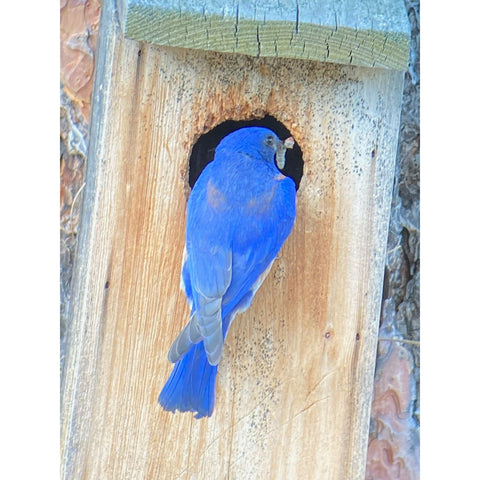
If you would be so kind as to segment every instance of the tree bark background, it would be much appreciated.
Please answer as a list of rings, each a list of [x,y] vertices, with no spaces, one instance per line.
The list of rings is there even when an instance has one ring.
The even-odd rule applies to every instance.
[[[88,142],[88,128],[94,69],[94,60],[100,12],[100,0],[62,0],[61,4],[60,39],[61,60],[60,83],[60,171],[61,179],[60,202],[60,240],[61,270],[60,274],[61,366],[63,366],[65,332],[69,329],[67,319],[78,222],[82,201],[81,193]],[[379,337],[419,340],[419,284],[420,272],[419,249],[419,0],[405,0],[412,31],[410,68],[406,73],[400,132],[385,273],[384,296]],[[419,479],[419,374],[420,358],[418,345],[383,340],[379,341],[366,476],[366,480]]]
[[[400,338],[419,341],[420,333],[420,214],[419,206],[420,196],[420,160],[419,101],[420,97],[419,62],[419,0],[406,0],[406,6],[411,26],[411,52],[409,69],[405,75],[402,111],[395,180],[392,203],[384,284],[384,296],[380,323],[379,338]],[[366,480],[415,480],[419,478],[420,368],[420,345],[381,341],[378,346],[374,396],[372,405],[370,433]]]
[[[83,183],[84,170],[88,147],[88,127],[90,112],[90,104],[93,85],[95,55],[100,15],[100,0],[62,0],[60,4],[60,169],[60,259],[61,264],[60,285],[61,365],[63,365],[65,332],[68,327],[66,318],[70,297],[70,292],[78,222],[80,217],[81,199],[80,195]]]

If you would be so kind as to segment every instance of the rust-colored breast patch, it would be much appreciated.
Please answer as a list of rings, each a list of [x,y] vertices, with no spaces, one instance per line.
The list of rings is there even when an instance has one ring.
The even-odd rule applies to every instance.
[[[217,189],[210,179],[207,185],[207,202],[213,209],[218,210],[222,209],[225,205],[226,201],[225,196],[221,191]]]
[[[260,196],[250,199],[248,203],[248,208],[251,215],[266,215],[271,211],[272,207],[272,201],[275,195],[277,189],[276,186],[271,191]]]

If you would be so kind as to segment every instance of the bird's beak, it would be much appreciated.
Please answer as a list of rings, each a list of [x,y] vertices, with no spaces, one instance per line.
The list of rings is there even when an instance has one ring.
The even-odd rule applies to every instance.
[[[285,140],[278,143],[276,154],[276,162],[279,169],[281,170],[284,168],[285,164],[285,159],[286,149],[292,149],[295,143],[293,137],[291,136]]]

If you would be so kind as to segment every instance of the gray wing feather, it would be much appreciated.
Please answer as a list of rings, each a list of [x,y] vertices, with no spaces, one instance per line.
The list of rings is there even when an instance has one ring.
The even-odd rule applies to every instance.
[[[212,365],[218,365],[222,352],[224,339],[223,338],[221,309],[222,297],[209,298],[199,295],[199,310],[196,312],[199,330],[204,342],[204,346],[208,361]]]
[[[169,361],[173,363],[177,362],[190,348],[194,344],[201,342],[202,338],[195,315],[193,315],[188,323],[177,337],[173,343],[169,351],[168,356]]]
[[[193,259],[191,264],[192,286],[195,292],[196,300],[195,304],[196,309],[195,314],[197,325],[203,341],[208,362],[212,365],[217,365],[220,360],[223,348],[224,339],[222,325],[222,299],[231,282],[232,272],[232,250],[225,250],[218,247],[212,247],[201,255],[192,255]]]
[[[222,312],[221,308],[223,296],[231,282],[232,268],[232,252],[216,249],[211,256],[197,258],[192,285],[197,300],[196,309],[188,323],[172,344],[168,354],[169,361],[175,363],[195,344],[203,340],[208,362],[212,365],[217,365],[221,357],[224,342],[222,324]],[[188,256],[184,252],[184,264]]]

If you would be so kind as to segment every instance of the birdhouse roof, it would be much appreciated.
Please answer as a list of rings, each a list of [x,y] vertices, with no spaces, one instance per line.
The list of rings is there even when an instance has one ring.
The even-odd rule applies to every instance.
[[[316,1],[294,0],[266,0],[259,2],[236,0],[219,1],[215,0],[118,0],[117,5],[120,19],[126,36],[136,40],[162,45],[195,49],[237,53],[255,56],[282,57],[404,70],[408,67],[409,53],[410,28],[403,0],[388,0],[381,2],[374,0],[330,0]]]

